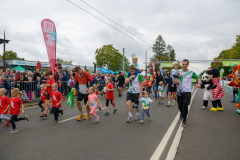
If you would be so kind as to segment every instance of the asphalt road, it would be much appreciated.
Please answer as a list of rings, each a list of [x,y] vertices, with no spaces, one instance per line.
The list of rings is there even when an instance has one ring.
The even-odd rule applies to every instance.
[[[166,98],[163,105],[159,105],[158,101],[152,102],[150,112],[152,119],[150,122],[145,115],[145,124],[140,124],[136,120],[126,124],[127,115],[126,104],[125,94],[120,98],[115,96],[115,103],[118,109],[116,114],[112,113],[113,109],[110,105],[110,116],[104,116],[105,109],[96,113],[100,116],[100,121],[97,125],[93,123],[94,117],[89,120],[76,121],[76,118],[72,118],[79,114],[75,103],[73,110],[63,102],[64,115],[59,118],[59,121],[68,120],[53,126],[54,116],[49,114],[49,118],[45,120],[40,119],[39,116],[41,114],[39,106],[26,109],[25,112],[29,117],[31,121],[20,121],[16,123],[17,127],[19,131],[15,134],[9,134],[11,127],[4,128],[0,128],[1,141],[0,146],[0,160],[10,159],[13,160],[30,160],[72,159],[88,159],[92,160],[99,159],[113,159],[126,160],[130,159],[137,160],[145,160],[150,159],[172,123],[178,112],[177,104],[171,107],[166,107]],[[179,145],[175,159],[181,160],[186,159],[240,159],[238,152],[240,136],[239,137],[240,129],[238,123],[240,116],[235,113],[236,108],[234,104],[230,104],[231,97],[227,95],[223,102],[225,109],[223,112],[213,112],[207,109],[201,109],[202,105],[202,100],[203,90],[198,90],[194,99],[187,122],[187,127],[184,131]],[[165,159],[177,129],[177,125],[160,159]],[[99,98],[105,107],[105,99],[100,97]],[[23,114],[18,115],[23,117]],[[1,126],[5,123],[0,123]]]

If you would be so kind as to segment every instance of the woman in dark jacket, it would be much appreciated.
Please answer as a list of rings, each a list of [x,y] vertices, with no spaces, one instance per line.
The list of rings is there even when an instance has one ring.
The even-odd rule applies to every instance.
[[[100,92],[104,89],[102,88],[106,86],[104,77],[103,75],[100,79],[99,77],[99,84],[100,82],[99,87],[99,92]],[[103,94],[101,93],[102,98],[103,96]]]

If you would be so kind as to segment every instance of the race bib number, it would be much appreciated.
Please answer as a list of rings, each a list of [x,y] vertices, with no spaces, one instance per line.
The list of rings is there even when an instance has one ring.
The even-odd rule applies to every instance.
[[[150,109],[149,108],[149,105],[143,105],[143,109],[146,110]]]
[[[160,94],[162,94],[161,90],[159,93]]]
[[[96,106],[95,103],[96,102],[89,102],[89,105],[92,106]]]
[[[129,90],[133,92],[134,91],[136,91],[136,87],[131,86],[130,85]]]

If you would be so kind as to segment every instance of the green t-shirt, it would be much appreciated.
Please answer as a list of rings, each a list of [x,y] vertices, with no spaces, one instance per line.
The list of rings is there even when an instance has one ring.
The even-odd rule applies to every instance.
[[[132,80],[131,78],[128,92],[133,93],[140,93],[140,82],[143,82],[143,79],[141,74],[139,74]]]
[[[182,84],[182,91],[185,92],[191,92],[192,86],[192,79],[197,79],[199,78],[196,73],[190,70],[186,71],[179,70],[179,74],[183,76],[179,78],[181,79],[180,80]]]

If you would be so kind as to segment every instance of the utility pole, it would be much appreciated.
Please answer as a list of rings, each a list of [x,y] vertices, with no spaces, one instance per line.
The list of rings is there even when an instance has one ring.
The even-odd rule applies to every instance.
[[[124,60],[124,54],[125,56],[124,51],[125,48],[123,48],[123,76],[125,73],[125,67],[124,63],[125,65]]]
[[[149,49],[146,49],[145,62],[145,78],[147,75],[147,50]]]
[[[4,65],[3,63],[4,66],[3,67],[4,71],[2,72],[6,72],[5,57],[5,41],[4,43],[4,53],[3,57]],[[5,29],[4,31],[4,41],[5,39]]]

